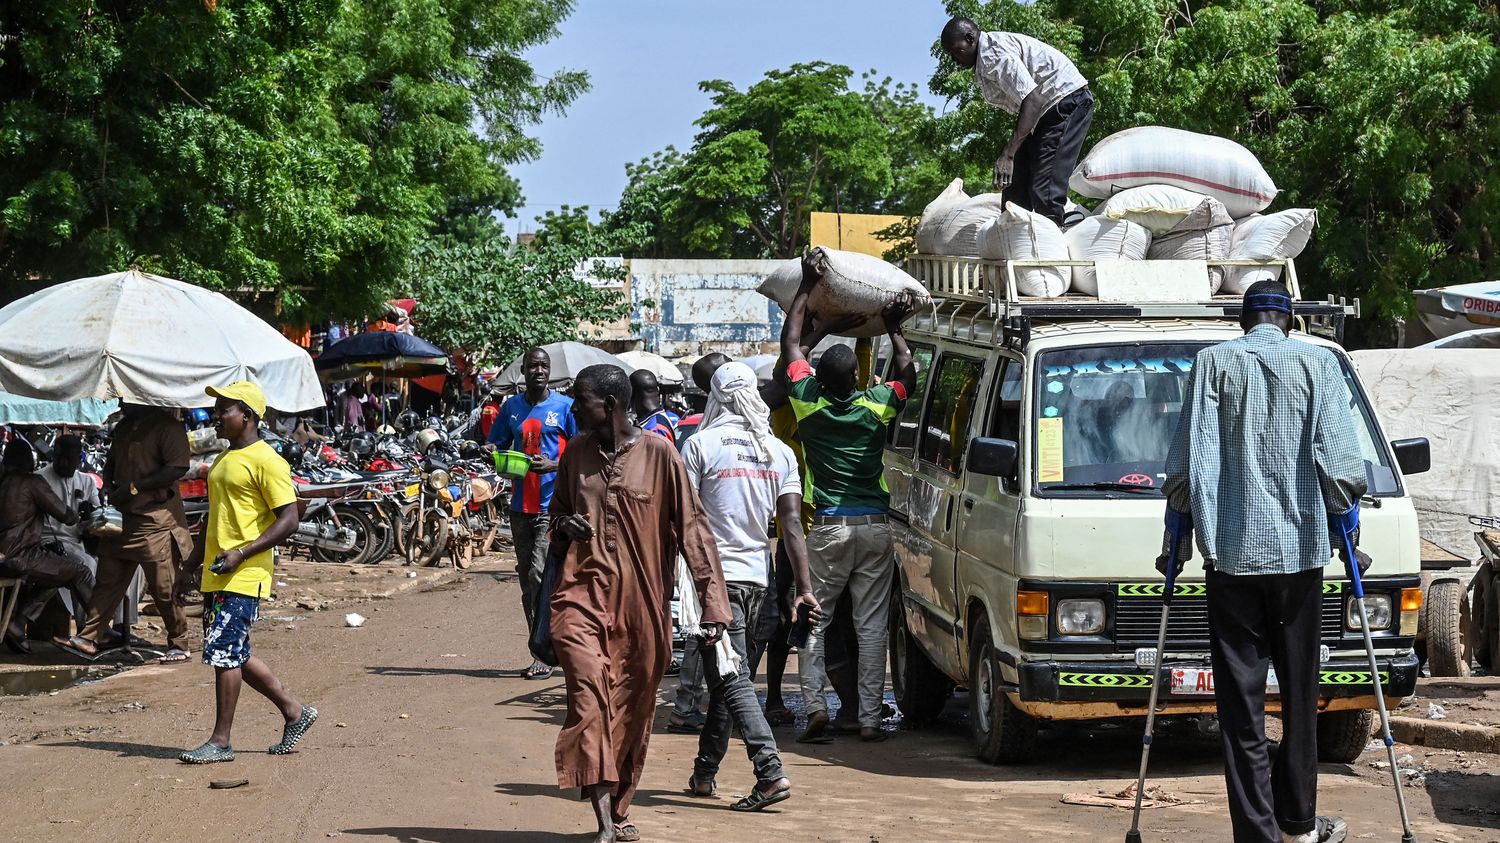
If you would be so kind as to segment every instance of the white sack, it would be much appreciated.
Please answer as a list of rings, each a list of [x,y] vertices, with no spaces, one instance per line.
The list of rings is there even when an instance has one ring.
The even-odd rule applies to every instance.
[[[1230,252],[1234,224],[1222,203],[1210,197],[1204,197],[1204,201],[1179,221],[1171,231],[1155,236],[1147,253],[1147,260],[1191,260],[1206,261],[1227,259]],[[1225,277],[1224,267],[1212,266],[1208,268],[1211,293],[1217,294],[1223,285]]]
[[[865,317],[865,322],[843,334],[852,337],[874,337],[886,334],[881,310],[900,293],[910,293],[919,311],[931,305],[930,295],[924,286],[901,269],[879,258],[859,253],[816,247],[810,258],[821,268],[822,276],[809,298],[808,306],[816,321],[827,321],[830,317],[855,314]],[[758,292],[777,302],[785,311],[789,311],[802,280],[801,259],[791,259],[781,265],[758,287]]]
[[[1048,218],[1009,202],[1003,215],[982,228],[979,234],[980,257],[992,260],[1070,260],[1067,242],[1058,226]],[[1067,293],[1072,279],[1071,266],[1016,268],[1017,291],[1023,296],[1054,297]]]
[[[1171,185],[1213,196],[1223,202],[1235,219],[1263,210],[1272,202],[1279,190],[1253,153],[1230,139],[1156,126],[1145,126],[1117,132],[1095,145],[1075,169],[1070,179],[1070,188],[1081,195],[1104,199],[1119,191],[1150,184]]]
[[[1293,209],[1269,215],[1253,215],[1236,222],[1232,239],[1230,258],[1250,260],[1278,260],[1297,257],[1307,245],[1316,224],[1316,211],[1312,209]],[[1230,268],[1223,287],[1226,292],[1240,294],[1259,281],[1279,279],[1281,267],[1260,267]]]
[[[963,179],[955,179],[943,192],[926,207],[919,223],[916,238],[918,252],[924,254],[963,257],[975,257],[979,255],[977,241],[979,229],[1004,212],[1000,193],[988,193],[970,197],[963,191]]]
[[[1145,258],[1152,241],[1151,233],[1143,227],[1127,220],[1115,220],[1093,215],[1066,231],[1064,237],[1072,260],[1141,260]],[[1096,272],[1093,267],[1074,266],[1071,287],[1073,292],[1094,295],[1098,293]]]
[[[1223,209],[1222,204],[1203,194],[1167,185],[1149,185],[1125,190],[1112,196],[1098,207],[1095,215],[1111,219],[1125,219],[1147,228],[1154,237],[1167,234],[1191,218],[1198,219],[1200,227],[1202,218],[1215,212],[1214,204]]]

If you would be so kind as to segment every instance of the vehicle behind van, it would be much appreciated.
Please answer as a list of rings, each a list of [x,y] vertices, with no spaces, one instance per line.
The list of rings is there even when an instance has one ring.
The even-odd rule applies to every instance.
[[[1150,291],[1145,301],[1086,298],[1024,299],[1014,294],[1016,264],[918,255],[907,270],[928,285],[938,303],[911,323],[906,331],[918,368],[918,388],[890,430],[885,460],[900,581],[892,614],[891,659],[898,705],[916,724],[940,714],[955,686],[967,687],[972,736],[979,756],[991,762],[1023,762],[1035,756],[1039,729],[1047,721],[1144,716],[1152,682],[1163,680],[1159,715],[1211,714],[1215,711],[1205,587],[1200,562],[1189,563],[1176,586],[1165,655],[1154,651],[1165,582],[1153,566],[1162,548],[1165,464],[1197,352],[1238,336],[1239,297],[1214,297],[1181,292],[1206,288],[1207,264],[1175,261],[1151,281],[1149,267],[1131,267],[1132,288]],[[1364,582],[1383,689],[1391,705],[1414,690],[1418,667],[1412,648],[1421,601],[1416,513],[1402,481],[1402,466],[1425,466],[1426,440],[1386,441],[1339,340],[1344,319],[1358,314],[1358,304],[1301,301],[1294,266],[1280,262],[1296,302],[1297,339],[1329,349],[1339,359],[1370,482],[1361,515],[1361,548],[1374,559]],[[1333,557],[1324,573],[1319,754],[1326,761],[1353,761],[1372,735],[1376,701],[1343,562]],[[1274,670],[1268,683],[1267,711],[1278,708]],[[1110,289],[1109,267],[1099,262],[1101,292]]]

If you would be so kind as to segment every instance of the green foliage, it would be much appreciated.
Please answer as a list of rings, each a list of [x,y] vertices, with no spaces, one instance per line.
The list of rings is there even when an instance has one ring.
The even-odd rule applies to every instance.
[[[424,241],[414,252],[402,278],[403,289],[421,301],[419,316],[422,336],[445,348],[461,349],[475,355],[481,363],[505,364],[529,346],[565,340],[584,340],[585,323],[602,324],[625,317],[629,309],[619,293],[590,281],[623,281],[624,267],[611,267],[588,259],[609,253],[600,231],[587,223],[587,209],[564,209],[563,214],[548,214],[549,222],[532,245],[515,245],[496,222],[477,220],[466,229],[474,235],[464,238],[444,234]]]
[[[520,204],[519,188],[503,167],[538,155],[537,142],[524,133],[547,111],[562,109],[586,88],[586,76],[571,71],[540,79],[520,54],[552,38],[573,0],[251,0],[151,3],[122,0],[53,0],[9,3],[0,39],[0,294],[12,297],[49,283],[141,264],[210,288],[275,290],[284,306],[322,316],[363,316],[391,291],[416,245],[436,222],[457,224]]]
[[[1363,329],[1376,331],[1410,310],[1410,290],[1493,278],[1500,218],[1500,15],[1494,0],[1461,3],[1448,0],[1331,0],[1222,0],[1190,3],[1171,0],[1042,0],[1030,5],[950,0],[948,12],[972,17],[985,29],[1016,30],[1046,40],[1070,55],[1092,82],[1098,106],[1090,140],[1136,125],[1165,125],[1234,138],[1259,155],[1283,192],[1272,208],[1317,207],[1319,230],[1299,266],[1306,293],[1361,296],[1376,319]],[[1014,119],[980,101],[969,71],[961,71],[943,56],[930,88],[961,103],[938,120],[938,136],[957,146],[973,170],[994,159],[1010,134]]]
[[[626,169],[630,181],[616,209],[603,222],[626,255],[660,257],[792,257],[807,246],[811,211],[915,214],[946,182],[931,149],[932,110],[920,102],[916,88],[865,75],[863,91],[851,89],[851,69],[817,61],[771,72],[743,92],[724,80],[709,80],[699,86],[713,98],[711,108],[696,122],[701,131],[686,154],[670,148]]]

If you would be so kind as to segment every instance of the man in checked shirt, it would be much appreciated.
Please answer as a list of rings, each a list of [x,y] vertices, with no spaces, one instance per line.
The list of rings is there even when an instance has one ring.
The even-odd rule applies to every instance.
[[[1356,522],[1367,480],[1341,365],[1331,352],[1290,338],[1293,299],[1278,280],[1254,284],[1245,294],[1241,320],[1246,335],[1198,352],[1166,470],[1167,520],[1189,525],[1180,534],[1178,564],[1191,557],[1193,527],[1205,561],[1211,652],[1231,819],[1235,843],[1337,843],[1348,836],[1343,819],[1316,815],[1320,624],[1322,569],[1329,562],[1340,524]],[[1273,763],[1264,731],[1264,702],[1268,661],[1274,664],[1281,694],[1283,738]],[[1370,562],[1356,550],[1362,571]],[[1165,548],[1157,567],[1165,569]]]

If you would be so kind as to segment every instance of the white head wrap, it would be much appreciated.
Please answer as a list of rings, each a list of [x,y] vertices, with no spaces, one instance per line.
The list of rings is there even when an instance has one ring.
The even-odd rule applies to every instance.
[[[758,380],[753,370],[741,362],[730,362],[719,366],[712,379],[710,393],[699,432],[721,425],[733,425],[741,427],[749,432],[754,443],[758,459],[768,462],[771,454],[770,442],[774,437],[770,427],[769,409],[760,396]]]

